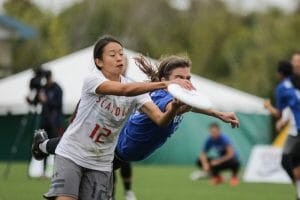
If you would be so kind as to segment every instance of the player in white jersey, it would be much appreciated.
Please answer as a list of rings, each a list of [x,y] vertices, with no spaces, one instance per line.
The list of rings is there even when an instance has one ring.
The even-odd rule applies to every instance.
[[[164,113],[154,104],[146,93],[158,89],[167,88],[168,84],[172,83],[176,83],[188,89],[194,88],[189,81],[178,79],[171,81],[148,83],[133,83],[121,75],[124,64],[122,43],[111,37],[105,36],[100,39],[95,45],[94,50],[94,59],[96,67],[90,75],[88,75],[84,82],[79,105],[76,117],[66,130],[56,150],[56,154],[54,168],[54,173],[49,192],[43,196],[49,199],[66,200],[82,199],[87,200],[92,199],[103,200],[107,200],[111,198],[112,183],[112,163],[114,155],[114,151],[120,130],[131,112],[135,109],[140,109],[152,119],[157,125],[162,126],[169,124],[176,114],[176,111],[182,104],[175,100],[172,103],[171,108]]]

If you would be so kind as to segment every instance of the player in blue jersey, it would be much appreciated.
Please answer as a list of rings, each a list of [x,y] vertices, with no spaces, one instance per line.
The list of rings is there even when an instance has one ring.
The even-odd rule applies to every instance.
[[[281,111],[272,105],[270,100],[268,99],[264,101],[264,106],[271,114],[277,121],[276,122],[276,127],[277,131],[279,131],[287,125],[288,125],[288,133],[289,135],[293,135],[297,134],[297,129],[295,120],[290,108],[286,107]],[[293,74],[292,65],[289,61],[281,61],[278,63],[277,72],[277,79],[278,81],[277,90],[280,90],[280,88],[285,88],[282,86],[287,85],[292,85],[290,81]],[[282,161],[282,165],[285,170],[292,180],[294,179],[293,172],[289,162],[286,155],[284,155]]]
[[[228,137],[222,133],[218,124],[216,123],[212,123],[209,128],[210,128],[210,135],[205,142],[203,149],[198,158],[196,164],[202,169],[209,175],[211,176],[211,185],[215,185],[223,183],[223,177],[219,174],[225,170],[230,170],[232,174],[230,181],[230,185],[236,186],[239,182],[238,178],[238,174],[240,163],[237,154],[234,149]],[[210,151],[214,151],[216,155],[212,156],[208,156]]]
[[[238,120],[234,113],[230,112],[229,113],[216,111],[212,109],[206,110],[201,110],[188,107],[177,112],[179,113],[167,127],[160,127],[154,124],[152,120],[143,113],[137,111],[131,115],[129,119],[121,131],[115,152],[115,156],[120,160],[129,161],[136,161],[143,160],[164,144],[169,137],[176,131],[183,117],[182,115],[184,112],[191,111],[216,117],[231,124],[233,128],[237,127],[239,124]],[[190,80],[191,79],[190,68],[190,61],[176,56],[171,56],[163,61],[169,63],[167,64],[162,63],[162,65],[167,67],[160,67],[157,72],[152,66],[143,59],[137,60],[140,68],[150,77],[151,81],[155,81],[170,80],[178,78]],[[150,96],[155,104],[163,111],[168,110],[169,104],[173,99],[172,95],[165,90],[157,90],[150,93]]]
[[[281,112],[287,107],[290,109],[294,119],[295,125],[294,129],[297,131],[290,132],[287,138],[283,151],[282,162],[283,166],[293,179],[296,188],[297,194],[297,199],[300,200],[300,89],[300,52],[298,52],[293,54],[291,63],[293,67],[293,75],[289,78],[286,79],[279,84],[276,89],[276,102],[278,110]]]
[[[279,83],[277,84],[280,84],[284,82],[285,80],[289,79],[292,75],[292,64],[289,62],[291,61],[280,61],[278,62],[276,78]],[[272,105],[270,99],[266,99],[264,102],[264,106],[271,114],[275,119],[280,119],[278,118],[282,117],[280,112],[277,108]],[[278,123],[281,124],[277,127],[275,128],[280,129],[286,124],[284,123]],[[281,121],[286,121],[284,120],[278,120]],[[286,111],[287,113],[290,111]],[[287,110],[289,110],[288,107]]]

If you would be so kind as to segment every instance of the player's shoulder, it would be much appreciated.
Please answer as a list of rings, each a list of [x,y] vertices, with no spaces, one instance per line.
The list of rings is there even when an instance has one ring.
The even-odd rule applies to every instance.
[[[154,90],[154,91],[150,93],[150,95],[152,98],[155,97],[161,97],[159,98],[170,96],[172,95],[165,90],[163,89],[156,89],[158,90]]]
[[[230,140],[228,136],[223,133],[221,133],[220,138],[221,140],[225,142],[229,142]]]
[[[277,90],[288,89],[293,88],[293,85],[290,78],[287,78],[283,80],[278,84],[277,89]]]
[[[96,68],[94,68],[85,76],[84,81],[89,81],[87,80],[93,79],[97,77],[104,77],[104,76],[100,70],[95,67]]]
[[[121,83],[132,83],[137,82],[132,79],[128,77],[121,75]]]

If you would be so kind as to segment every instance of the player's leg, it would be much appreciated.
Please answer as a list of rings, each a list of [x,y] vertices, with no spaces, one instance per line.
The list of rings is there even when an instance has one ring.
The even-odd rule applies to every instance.
[[[134,193],[131,189],[132,185],[132,167],[130,163],[131,162],[124,162],[120,169],[120,173],[122,178],[123,185],[125,192],[125,196],[126,200],[135,200],[137,199]]]
[[[83,169],[83,173],[79,189],[79,199],[82,200],[87,200],[85,199],[92,200],[110,200],[112,196],[113,182],[113,176],[112,172],[107,172],[95,170],[87,169]]]
[[[299,135],[297,136],[292,138],[294,141],[292,145],[290,156],[291,156],[291,164],[293,172],[294,181],[296,189],[297,196],[297,200],[300,200],[300,137]]]
[[[297,200],[300,200],[300,166],[299,166],[293,169],[294,180],[296,189],[297,196]]]
[[[212,176],[211,181],[210,180],[211,185],[217,185],[223,183],[224,181],[223,177],[220,174],[220,173],[223,169],[223,168],[222,164],[213,166],[213,165],[210,164],[210,168],[211,176]],[[211,161],[210,162],[211,164]]]
[[[135,195],[131,190],[131,183],[132,169],[130,163],[119,158],[117,154],[115,152],[115,155],[113,163],[113,169],[114,171],[118,169],[120,169],[120,171],[123,182],[125,192],[125,196],[126,200],[134,200],[136,199]],[[115,191],[115,186],[114,189]],[[113,193],[115,192],[114,190]],[[116,184],[115,182],[114,184]]]
[[[32,150],[32,154],[35,159],[40,160],[44,159],[49,154],[55,154],[55,150],[60,140],[60,137],[56,138],[48,139],[48,136],[45,130],[41,129],[37,130],[36,129],[35,134],[33,139]]]
[[[238,160],[235,158],[231,160],[228,164],[228,166],[232,173],[232,176],[230,180],[230,185],[234,186],[239,184],[238,173],[240,168],[240,164],[239,160]]]
[[[283,168],[287,173],[293,182],[294,182],[294,178],[293,171],[291,167],[292,166],[291,163],[291,159],[290,155],[284,153],[283,155],[282,153],[282,157],[281,164]]]
[[[48,140],[48,136],[45,130],[43,129],[37,129],[39,130],[35,130],[32,146],[32,153],[33,157],[37,160],[41,160],[45,158],[48,154],[41,151],[39,147],[41,143],[42,143],[47,140]]]
[[[112,196],[112,200],[116,199],[115,198],[115,194],[117,181],[116,172],[115,171],[117,170],[113,170],[113,185]]]
[[[288,136],[285,143],[283,150],[282,158],[281,162],[282,166],[293,181],[294,181],[294,177],[292,167],[293,163],[292,162],[292,146],[294,145],[295,141],[293,136],[288,135]]]
[[[49,191],[45,194],[44,195],[45,198],[50,200],[54,199],[67,200],[74,199],[78,199],[79,192],[79,188],[81,181],[82,174],[83,168],[79,166],[72,161],[66,158],[56,155],[55,157],[54,168],[54,172],[51,181],[51,183]]]

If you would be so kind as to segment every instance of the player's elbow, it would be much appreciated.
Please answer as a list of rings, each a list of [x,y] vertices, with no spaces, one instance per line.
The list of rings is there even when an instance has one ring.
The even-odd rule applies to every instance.
[[[163,128],[167,127],[169,123],[167,122],[163,122],[165,121],[158,120],[156,123],[156,125],[162,128]]]
[[[232,152],[228,152],[227,155],[228,160],[235,158],[234,157],[234,153]]]
[[[165,120],[163,116],[158,116],[154,119],[157,119],[155,121],[156,125],[162,128],[164,128],[168,126],[170,122],[166,120]]]

